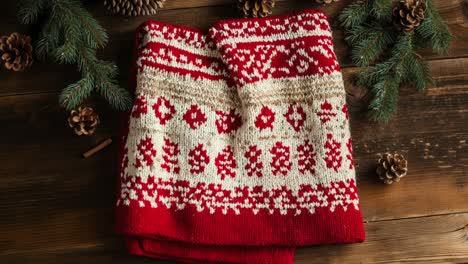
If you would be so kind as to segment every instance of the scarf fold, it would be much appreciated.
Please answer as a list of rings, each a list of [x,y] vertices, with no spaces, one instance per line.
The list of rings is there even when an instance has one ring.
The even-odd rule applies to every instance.
[[[116,207],[117,231],[127,236],[127,248],[134,254],[189,263],[292,263],[296,246],[363,241],[364,233],[355,182],[354,166],[345,95],[340,68],[333,50],[331,31],[325,15],[321,11],[307,10],[296,14],[258,19],[218,21],[210,30],[209,36],[198,30],[149,20],[137,29],[135,100],[123,138],[118,199]]]

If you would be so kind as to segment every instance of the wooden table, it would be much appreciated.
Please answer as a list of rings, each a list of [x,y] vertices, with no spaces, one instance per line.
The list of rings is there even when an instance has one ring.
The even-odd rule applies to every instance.
[[[420,94],[413,88],[403,88],[400,94],[399,109],[393,120],[386,125],[372,123],[365,118],[366,90],[347,82],[348,100],[351,111],[352,136],[354,140],[359,190],[367,234],[367,241],[361,244],[321,246],[297,249],[296,263],[459,263],[468,262],[468,43],[467,3],[462,0],[439,0],[435,3],[455,36],[449,54],[439,56],[427,51],[422,54],[428,61],[437,85]],[[74,66],[64,66],[37,62],[31,69],[23,73],[0,71],[0,225],[0,263],[163,263],[149,259],[130,256],[125,253],[121,238],[113,232],[113,208],[117,180],[116,169],[116,143],[89,159],[81,159],[80,154],[97,142],[118,133],[118,115],[109,109],[103,101],[96,105],[102,117],[102,125],[97,135],[89,138],[76,138],[66,124],[66,115],[57,105],[59,91],[78,77]],[[206,30],[214,21],[237,16],[232,0],[168,0],[166,8],[151,18],[166,22],[197,27]],[[100,1],[91,1],[87,6],[107,30],[110,36],[110,45],[101,52],[102,57],[116,60],[121,70],[121,83],[126,84],[131,59],[133,30],[148,17],[128,18],[110,15],[103,7]],[[380,153],[397,150],[403,152],[409,159],[409,175],[397,184],[388,187],[378,182],[374,173],[376,159]],[[15,17],[14,1],[2,1],[0,33],[5,34],[17,31],[28,33],[34,30],[19,25]],[[348,48],[344,43],[342,31],[335,29],[335,47],[347,81],[357,69],[350,63]],[[280,14],[314,6],[312,0],[302,1],[278,1],[275,13]],[[323,7],[333,21],[339,12],[349,1],[343,1]]]

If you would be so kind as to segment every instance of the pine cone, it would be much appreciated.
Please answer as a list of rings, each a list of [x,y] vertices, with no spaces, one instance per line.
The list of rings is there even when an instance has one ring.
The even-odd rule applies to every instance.
[[[99,117],[97,113],[93,108],[89,107],[79,107],[76,109],[71,110],[70,114],[68,118],[68,123],[70,127],[74,129],[75,134],[80,136],[83,135],[93,135],[99,123]]]
[[[265,17],[271,14],[273,9],[275,5],[275,0],[238,0],[238,6],[239,10],[243,12],[244,17]]]
[[[406,32],[410,32],[420,25],[421,22],[424,18],[424,14],[426,7],[425,0],[400,0],[393,10],[393,22],[396,27],[400,30]]]
[[[0,39],[0,55],[6,69],[16,71],[22,71],[31,66],[33,62],[32,52],[31,37],[16,32],[8,36],[2,36]]]
[[[321,4],[331,4],[333,2],[337,2],[340,0],[315,0],[316,3]]]
[[[391,184],[394,182],[399,182],[402,177],[406,176],[408,170],[407,165],[407,161],[402,154],[396,153],[392,154],[386,153],[378,160],[378,166],[376,171],[380,179],[386,184]]]
[[[140,16],[151,15],[155,14],[157,10],[163,7],[165,0],[105,0],[104,3],[105,6],[114,13],[120,14],[128,16]]]

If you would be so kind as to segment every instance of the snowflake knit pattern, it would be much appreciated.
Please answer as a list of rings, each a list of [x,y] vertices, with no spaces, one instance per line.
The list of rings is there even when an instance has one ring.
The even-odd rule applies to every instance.
[[[206,36],[199,30],[152,21],[146,22],[137,31],[135,102],[123,138],[117,211],[117,230],[127,236],[128,249],[135,254],[190,263],[224,262],[239,263],[293,263],[294,247],[327,243],[360,242],[365,239],[357,192],[347,108],[341,72],[333,48],[331,30],[325,14],[315,10],[307,10],[296,14],[256,19],[228,20],[216,23]]]

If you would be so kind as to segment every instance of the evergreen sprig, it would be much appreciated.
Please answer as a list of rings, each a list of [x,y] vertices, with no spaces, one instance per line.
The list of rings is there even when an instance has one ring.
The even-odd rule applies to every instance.
[[[392,18],[393,1],[385,0],[368,0],[353,3],[347,6],[341,13],[338,18],[347,35],[345,39],[351,47],[351,58],[357,66],[364,67],[357,77],[357,84],[369,87],[373,96],[369,106],[370,116],[374,121],[387,122],[397,109],[399,87],[405,84],[411,84],[419,90],[424,90],[428,84],[433,83],[428,67],[417,51],[429,45],[438,53],[444,53],[448,50],[452,36],[448,28],[435,8],[432,0],[426,0],[426,6],[424,21],[412,32],[402,32],[393,25]]]
[[[76,64],[82,75],[81,79],[65,87],[59,96],[60,104],[69,110],[78,106],[95,91],[107,100],[112,107],[118,110],[128,110],[131,106],[131,96],[127,90],[119,86],[116,79],[118,74],[117,68],[114,63],[99,59],[96,55],[98,49],[106,46],[108,39],[106,32],[99,23],[84,7],[81,1],[77,0],[22,0],[18,14],[22,24],[35,24],[41,21],[41,28],[35,46],[36,55],[40,59],[52,59],[62,64]]]

